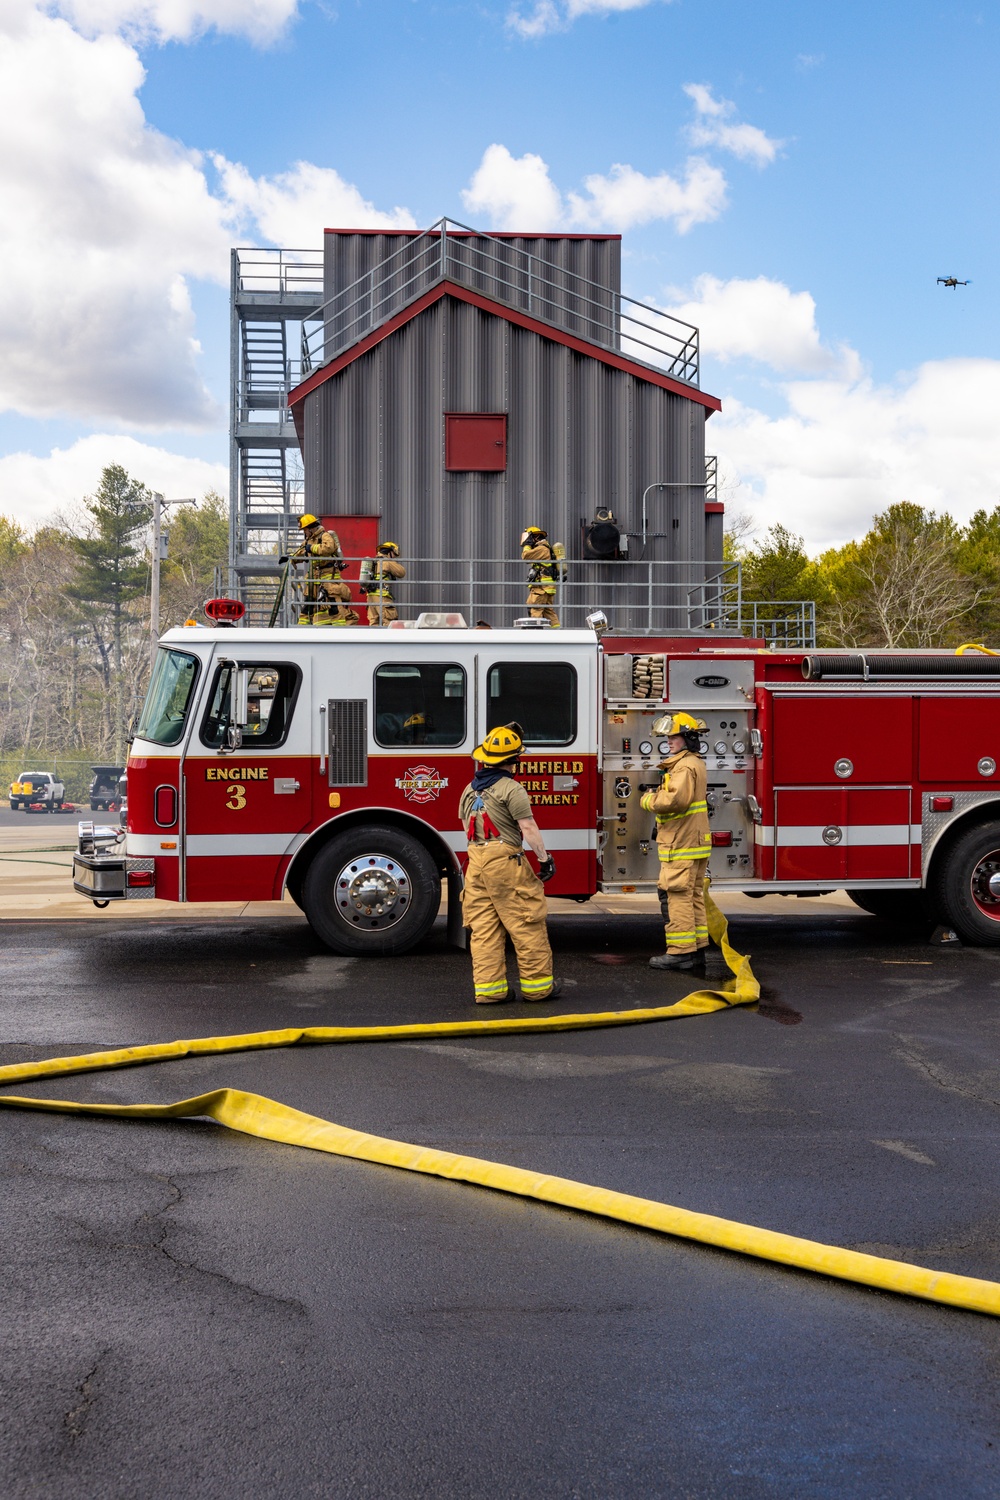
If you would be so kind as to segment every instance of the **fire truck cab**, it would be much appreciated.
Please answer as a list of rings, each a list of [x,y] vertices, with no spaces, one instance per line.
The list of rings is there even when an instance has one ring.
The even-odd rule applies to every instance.
[[[1000,675],[984,655],[781,652],[741,638],[598,636],[588,629],[213,629],[189,625],[164,635],[128,761],[128,830],[81,825],[73,885],[95,903],[158,897],[184,902],[295,899],[320,938],[336,952],[361,955],[405,953],[425,935],[438,912],[442,880],[449,882],[449,936],[461,942],[459,899],[465,841],[456,810],[474,748],[493,725],[518,720],[527,746],[519,768],[558,871],[546,894],[584,901],[597,892],[652,892],[658,879],[654,819],[639,807],[642,790],[658,785],[667,745],[652,726],[668,706],[704,719],[714,887],[758,894],[848,890],[869,912],[900,916],[933,913],[970,943],[1000,944]]]

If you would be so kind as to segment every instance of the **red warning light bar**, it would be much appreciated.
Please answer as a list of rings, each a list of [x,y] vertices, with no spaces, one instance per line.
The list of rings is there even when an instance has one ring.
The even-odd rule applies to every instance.
[[[245,607],[241,601],[229,598],[221,597],[208,600],[204,606],[205,613],[211,620],[228,623],[236,623],[244,617]]]

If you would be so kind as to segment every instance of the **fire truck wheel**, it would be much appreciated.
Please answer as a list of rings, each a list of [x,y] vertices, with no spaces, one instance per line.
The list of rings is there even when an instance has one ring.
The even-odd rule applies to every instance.
[[[981,946],[1000,946],[1000,822],[994,821],[962,832],[935,863],[932,887],[932,898],[964,943]]]
[[[895,924],[916,925],[930,921],[925,892],[921,890],[849,890],[846,893],[856,905],[870,914]]]
[[[324,846],[310,865],[302,886],[302,904],[310,925],[323,942],[336,952],[349,955],[386,956],[404,953],[417,944],[432,926],[439,907],[441,878],[433,857],[417,839],[397,829],[372,825],[349,830]]]

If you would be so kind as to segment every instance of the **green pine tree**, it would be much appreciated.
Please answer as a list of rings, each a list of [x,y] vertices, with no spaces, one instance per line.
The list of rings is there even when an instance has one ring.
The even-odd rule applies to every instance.
[[[103,470],[97,493],[85,502],[92,521],[91,535],[73,539],[80,560],[77,578],[68,593],[87,606],[113,698],[115,758],[120,759],[124,753],[126,730],[124,710],[124,662],[127,631],[133,619],[129,606],[147,593],[148,565],[141,537],[152,516],[151,492],[140,482],[130,478],[123,466],[112,464]]]

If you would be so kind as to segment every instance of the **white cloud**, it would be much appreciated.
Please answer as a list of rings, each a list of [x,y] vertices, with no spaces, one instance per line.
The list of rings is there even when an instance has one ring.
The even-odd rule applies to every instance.
[[[596,15],[601,16],[644,8],[656,0],[557,0],[537,0],[533,8],[525,14],[515,8],[508,13],[507,26],[526,39],[535,39],[566,28],[583,15]]]
[[[740,474],[744,483],[732,502],[734,510],[749,507],[762,527],[779,521],[804,536],[813,551],[864,534],[873,516],[895,501],[907,500],[967,520],[975,509],[1000,504],[1000,433],[995,416],[1000,406],[1000,361],[985,359],[953,359],[928,362],[890,384],[877,385],[868,378],[798,381],[785,386],[786,411],[773,417],[734,400],[724,400],[723,412],[713,418],[709,431],[712,444],[726,464]]]
[[[220,176],[223,194],[234,216],[256,224],[263,237],[283,247],[307,248],[320,246],[324,227],[415,228],[413,214],[401,207],[385,213],[366,200],[356,186],[345,181],[335,170],[300,160],[288,171],[271,178],[254,178],[243,165],[229,162],[219,154],[212,157]]]
[[[584,192],[561,192],[552,180],[546,162],[534,153],[515,158],[505,146],[493,143],[486,151],[462,198],[470,214],[484,214],[495,228],[510,230],[601,229],[621,231],[656,220],[672,222],[681,234],[696,224],[716,219],[726,203],[726,182],[723,172],[698,157],[689,159],[680,179],[665,172],[650,177],[625,164],[614,164],[607,176],[592,175],[584,179]]]
[[[221,191],[203,156],[148,125],[138,96],[146,74],[135,49],[118,35],[85,37],[61,19],[21,0],[0,0],[0,201],[5,209],[0,224],[0,409],[160,429],[219,425],[224,416],[202,379],[189,285],[198,279],[228,284],[229,248],[237,237],[320,247],[323,225],[412,223],[405,209],[381,214],[335,172],[303,163],[276,178],[253,178],[243,167],[220,160]],[[163,3],[162,16],[195,13]],[[107,3],[108,22],[129,7]],[[221,2],[197,11],[223,17]]]
[[[762,168],[773,161],[784,142],[770,137],[758,127],[734,120],[736,106],[732,101],[716,99],[708,85],[694,83],[684,85],[684,91],[695,105],[696,119],[687,129],[687,136],[693,146],[701,148],[714,146]]]
[[[298,0],[45,0],[45,8],[64,17],[82,34],[89,37],[116,33],[159,42],[188,41],[210,29],[229,34],[246,36],[260,45],[277,40],[297,13]]]
[[[132,477],[169,497],[201,496],[211,489],[228,494],[228,472],[226,466],[183,456],[124,435],[92,434],[63,449],[55,449],[48,457],[21,452],[0,456],[0,514],[9,515],[28,529],[50,522],[55,514],[72,510],[88,495],[96,491],[103,467],[114,462],[122,465]]]
[[[787,373],[832,373],[836,371],[855,377],[860,373],[857,357],[852,350],[832,351],[822,344],[816,321],[816,303],[809,292],[794,292],[783,283],[765,278],[721,280],[707,273],[697,277],[687,298],[677,291],[666,309],[673,315],[700,328],[702,356],[726,362],[745,357]]]

